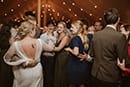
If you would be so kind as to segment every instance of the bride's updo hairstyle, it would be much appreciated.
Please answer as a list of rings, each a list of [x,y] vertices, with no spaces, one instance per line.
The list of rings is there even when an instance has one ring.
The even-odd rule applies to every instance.
[[[21,40],[22,39],[29,34],[32,30],[36,29],[36,26],[35,25],[28,21],[23,21],[25,22],[22,22],[18,29],[18,34],[17,32],[16,40]]]

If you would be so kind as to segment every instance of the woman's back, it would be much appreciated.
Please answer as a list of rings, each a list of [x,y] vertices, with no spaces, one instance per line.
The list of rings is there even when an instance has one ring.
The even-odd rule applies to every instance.
[[[33,59],[35,59],[36,55],[36,54],[38,50],[37,50],[39,45],[38,44],[36,39],[25,39],[21,41],[19,41],[19,47],[21,52],[27,57]]]
[[[14,75],[15,79],[14,77],[14,82],[13,86],[16,87],[42,87],[43,85],[43,80],[42,67],[40,61],[40,57],[39,53],[40,55],[42,50],[41,46],[43,45],[40,44],[40,40],[33,39],[29,38],[31,39],[22,39],[24,40],[14,42],[14,46],[13,46],[15,51],[14,51],[15,53],[13,54],[16,54],[19,58],[20,59],[12,60],[15,62],[9,61],[11,65],[14,65],[13,69]],[[24,67],[23,63],[25,63],[26,65],[27,61],[29,61],[32,60],[36,61],[36,64],[33,66],[28,66]],[[33,45],[35,46],[31,47],[32,43],[31,42],[35,43]],[[20,63],[19,61],[24,61]],[[7,58],[6,56],[5,58]]]

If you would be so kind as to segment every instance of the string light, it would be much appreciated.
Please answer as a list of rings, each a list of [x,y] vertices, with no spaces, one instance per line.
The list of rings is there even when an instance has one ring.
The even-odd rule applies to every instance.
[[[49,9],[51,6],[51,5],[47,5]]]
[[[88,14],[89,16],[93,16],[93,14],[92,13],[90,13],[90,11],[88,11],[88,12],[86,11],[87,10],[81,7],[79,7],[79,4],[75,3],[75,1],[74,2],[73,1],[70,1],[71,2],[64,1],[60,3],[62,5],[63,4],[64,6],[67,6],[68,5],[68,7],[66,9],[68,12],[70,12],[70,13],[73,12],[73,9],[74,7],[78,7],[78,10],[82,11]],[[65,14],[64,16],[61,16],[61,14],[59,12],[57,12],[57,9],[56,10],[54,8],[52,8],[52,6],[50,4],[42,4],[42,6],[41,7],[44,8],[45,6],[48,7],[47,11],[49,11],[48,13],[49,13],[49,15],[48,14],[49,18],[54,19],[52,16],[54,13],[52,14],[52,12],[56,12],[56,15],[59,16],[62,18],[62,20],[65,20],[66,19],[67,21]],[[94,2],[92,6],[93,6],[93,9],[95,8],[96,9],[97,7],[99,8]],[[22,5],[21,3],[18,2],[18,4],[16,4],[17,7],[21,7]],[[78,13],[76,13],[76,11],[74,10],[75,13],[72,13],[74,17],[75,16],[76,17]],[[12,8],[12,9],[10,9],[11,12],[14,12],[16,9],[14,9]],[[69,8],[70,6],[69,5],[72,5],[73,6],[73,8]],[[102,18],[96,18],[100,20],[102,20]],[[92,3],[92,0],[89,0],[90,3]],[[4,16],[7,16],[7,13],[4,14]],[[1,0],[1,2],[4,2],[4,0]],[[33,11],[33,13],[36,13],[36,11]],[[45,13],[45,11],[42,11],[42,13]],[[24,0],[24,1],[27,1],[27,0]],[[40,16],[43,17],[43,15]],[[20,0],[17,1],[20,1]],[[68,4],[70,4],[68,5]],[[70,19],[69,20],[70,21]],[[49,15],[50,15],[50,16]],[[79,15],[78,15],[79,16]],[[18,21],[18,20],[17,21]]]
[[[52,16],[51,12],[49,15]]]
[[[1,0],[1,2],[4,2],[4,0]]]
[[[16,5],[19,7],[20,7],[20,4]]]
[[[66,19],[64,18],[66,17],[62,16],[62,20]]]
[[[97,5],[95,5],[94,8],[97,8]]]
[[[83,11],[83,8],[80,8],[81,11]]]
[[[45,6],[48,7],[47,3]]]
[[[71,11],[71,8],[67,9],[70,11]]]
[[[43,18],[43,15],[41,15],[41,18]]]
[[[41,6],[44,8],[44,5]]]
[[[20,22],[20,20],[17,20],[17,22]]]
[[[36,12],[37,11],[33,11],[34,15]]]
[[[72,3],[73,7],[75,4],[76,3]]]
[[[16,17],[14,20],[15,21],[17,21]]]
[[[102,18],[99,18],[99,20],[102,20]]]
[[[6,16],[7,16],[7,13],[3,14]]]
[[[47,10],[50,11],[50,9]]]
[[[58,11],[57,16],[59,16],[59,12]]]
[[[51,17],[51,21],[52,20],[55,18]]]
[[[45,12],[46,11],[42,11],[43,15]]]
[[[52,9],[53,12],[55,12],[55,9]]]
[[[11,9],[11,12],[15,11],[13,10],[15,9]]]
[[[77,14],[74,14],[74,16],[77,16]]]
[[[63,6],[64,5],[67,3],[63,2]]]
[[[88,14],[91,16],[92,16],[92,13]]]

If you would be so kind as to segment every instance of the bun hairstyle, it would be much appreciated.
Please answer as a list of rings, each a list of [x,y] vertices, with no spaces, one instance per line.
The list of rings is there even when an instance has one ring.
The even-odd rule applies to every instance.
[[[22,39],[27,35],[33,30],[35,29],[35,25],[32,23],[28,21],[23,21],[25,22],[22,22],[18,29],[18,34],[17,32],[16,40],[21,40]]]

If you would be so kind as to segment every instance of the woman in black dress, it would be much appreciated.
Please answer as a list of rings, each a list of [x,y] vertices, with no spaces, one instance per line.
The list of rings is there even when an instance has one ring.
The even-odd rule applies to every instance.
[[[11,37],[11,31],[10,33],[11,27],[9,24],[5,24],[1,27],[0,32],[0,86],[3,87],[12,87],[13,81],[13,75],[12,71],[11,66],[8,65],[4,62],[3,57],[4,55],[8,49],[10,45],[9,41]]]

